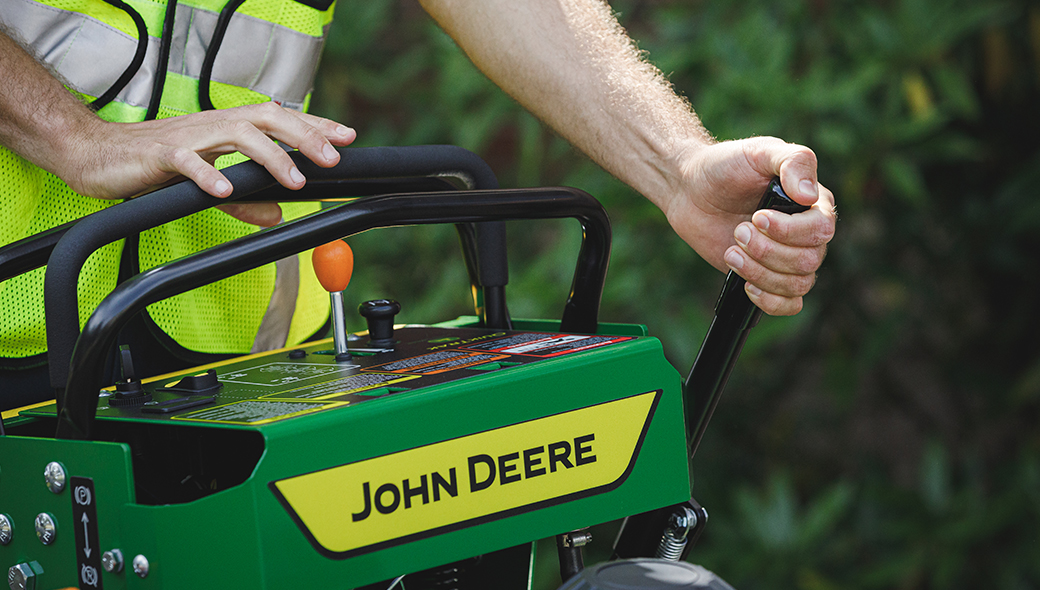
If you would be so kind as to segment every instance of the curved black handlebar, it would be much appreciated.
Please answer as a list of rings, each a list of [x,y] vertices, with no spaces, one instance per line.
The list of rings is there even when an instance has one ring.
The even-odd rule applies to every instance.
[[[443,223],[467,223],[514,219],[577,218],[583,226],[583,239],[570,296],[564,310],[560,331],[593,333],[596,329],[599,306],[609,258],[610,228],[606,213],[598,201],[583,191],[569,188],[424,193],[380,196],[339,205],[279,226],[269,228],[141,273],[116,288],[100,305],[87,322],[73,352],[68,381],[56,436],[60,438],[89,439],[96,411],[104,361],[121,327],[134,315],[155,302],[334,240],[378,227]]]
[[[82,267],[93,252],[109,243],[229,201],[240,200],[300,200],[299,194],[282,187],[259,165],[250,161],[226,168],[222,172],[236,189],[228,199],[213,198],[191,182],[179,183],[85,217],[69,229],[62,225],[63,232],[50,254],[44,288],[50,377],[52,386],[58,393],[60,406],[61,390],[69,378],[69,360],[79,332],[79,314],[76,287]],[[289,154],[321,197],[362,179],[433,176],[458,178],[473,189],[496,189],[498,185],[494,174],[484,161],[471,152],[458,146],[428,146],[352,148],[340,149],[341,161],[333,168],[321,168],[295,151]],[[505,285],[499,267],[505,267],[505,237],[504,224],[480,227],[475,236],[475,249],[480,255],[475,263],[479,270],[482,285]]]

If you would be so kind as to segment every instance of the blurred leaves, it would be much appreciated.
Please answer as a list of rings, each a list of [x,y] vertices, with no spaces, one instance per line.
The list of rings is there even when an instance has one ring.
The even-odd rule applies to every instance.
[[[713,517],[693,558],[742,588],[853,589],[1040,588],[1040,346],[1038,342],[1040,271],[1040,8],[1028,0],[795,0],[613,0],[622,22],[719,139],[771,134],[815,149],[821,182],[835,191],[840,215],[837,235],[803,314],[791,319],[766,318],[753,332],[694,463],[697,496]],[[602,318],[648,324],[680,371],[687,370],[708,325],[722,276],[690,252],[652,205],[578,155],[486,80],[414,2],[340,2],[311,109],[357,127],[360,145],[454,143],[478,152],[494,167],[503,186],[570,185],[589,191],[604,203],[614,222],[614,246]],[[403,301],[402,321],[428,322],[469,312],[471,301],[452,228],[419,228],[372,232],[350,240],[358,259],[349,297],[392,296]],[[580,236],[576,223],[558,222],[512,224],[510,307],[516,317],[557,317],[566,297]]]

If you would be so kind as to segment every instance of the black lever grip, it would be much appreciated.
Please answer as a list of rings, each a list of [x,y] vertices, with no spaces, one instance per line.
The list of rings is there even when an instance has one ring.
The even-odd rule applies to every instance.
[[[763,312],[751,302],[744,289],[746,280],[730,270],[715,308],[715,314],[684,387],[687,433],[690,458],[694,455],[751,328],[757,324]],[[807,211],[809,207],[795,202],[785,194],[777,177],[769,183],[757,209],[772,209],[791,214]]]

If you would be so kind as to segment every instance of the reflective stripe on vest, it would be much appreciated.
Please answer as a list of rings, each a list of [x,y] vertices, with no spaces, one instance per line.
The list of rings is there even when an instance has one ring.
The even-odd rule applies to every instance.
[[[124,19],[110,15],[106,22],[79,12],[61,9],[32,0],[3,0],[0,4],[0,22],[20,35],[70,88],[92,98],[101,95],[117,80],[129,63],[137,48],[136,29],[125,25]],[[323,26],[319,35],[311,35],[246,14],[236,14],[230,21],[213,68],[212,81],[249,90],[291,108],[302,111],[313,82],[328,26]],[[178,3],[170,44],[170,53],[167,71],[197,81],[218,19],[217,12]],[[148,107],[159,53],[160,40],[150,34],[146,56],[141,68],[116,98],[118,102],[143,109]],[[198,110],[197,104],[178,104],[195,98],[171,96],[170,107],[186,112]]]

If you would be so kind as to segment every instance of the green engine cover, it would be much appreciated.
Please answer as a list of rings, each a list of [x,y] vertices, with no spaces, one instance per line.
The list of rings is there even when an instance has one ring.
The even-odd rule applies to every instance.
[[[660,343],[637,326],[602,325],[597,335],[558,334],[548,322],[519,322],[511,332],[481,329],[460,322],[398,329],[394,350],[355,348],[352,360],[336,362],[329,341],[236,359],[149,381],[143,387],[153,398],[141,406],[115,406],[110,391],[99,399],[96,442],[53,440],[54,406],[24,410],[0,440],[0,511],[14,524],[9,544],[0,547],[3,565],[28,564],[41,588],[228,588],[355,587],[688,500],[690,495],[680,377],[664,358]],[[34,528],[39,514],[47,514],[57,526],[50,544],[42,544]],[[45,467],[59,462],[67,481],[57,493],[45,485]],[[118,549],[126,562],[122,572],[107,572],[101,562],[102,552]],[[221,386],[206,392],[205,379],[180,380],[212,368]],[[146,577],[133,573],[136,556],[148,561]]]

